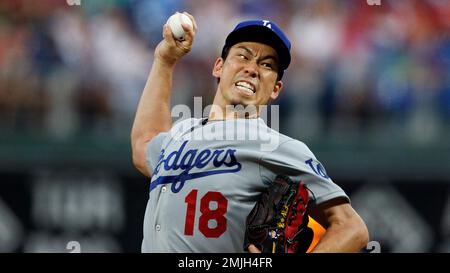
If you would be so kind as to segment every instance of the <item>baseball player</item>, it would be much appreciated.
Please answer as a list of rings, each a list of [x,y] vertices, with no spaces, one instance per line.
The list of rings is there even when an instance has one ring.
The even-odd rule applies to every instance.
[[[142,252],[243,252],[243,245],[246,218],[260,195],[277,174],[284,174],[295,180],[301,180],[310,189],[309,214],[327,230],[311,252],[357,252],[367,244],[368,234],[365,224],[351,206],[347,195],[327,174],[323,166],[305,144],[268,128],[260,114],[263,108],[269,101],[277,98],[283,87],[283,73],[290,63],[290,42],[281,29],[273,22],[265,20],[243,21],[227,36],[221,57],[217,58],[212,69],[212,75],[219,80],[212,108],[207,118],[188,118],[172,126],[170,105],[173,73],[176,63],[191,50],[197,29],[194,17],[184,12],[193,21],[193,27],[183,23],[183,28],[186,33],[184,40],[175,40],[167,23],[163,28],[163,39],[156,48],[154,61],[138,107],[131,135],[133,159],[136,168],[146,176],[151,177],[149,197],[145,213]],[[259,252],[255,246],[251,245],[249,252]],[[243,114],[238,110],[243,108],[250,109]]]

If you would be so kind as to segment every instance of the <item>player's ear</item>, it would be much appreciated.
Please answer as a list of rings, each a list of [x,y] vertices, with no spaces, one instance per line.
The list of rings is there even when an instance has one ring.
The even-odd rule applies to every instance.
[[[270,97],[271,97],[272,100],[275,100],[279,95],[279,94],[283,87],[283,83],[280,79],[280,81],[277,81],[274,87]]]
[[[212,74],[215,78],[220,78],[222,71],[224,60],[220,57],[216,59],[213,69]]]

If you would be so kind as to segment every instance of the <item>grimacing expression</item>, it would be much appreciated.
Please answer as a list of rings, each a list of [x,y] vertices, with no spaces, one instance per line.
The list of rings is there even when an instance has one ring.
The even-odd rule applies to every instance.
[[[276,99],[284,84],[280,81],[277,81],[279,65],[278,56],[277,52],[271,47],[262,43],[252,42],[241,42],[232,46],[225,60],[218,58],[214,66],[213,72],[213,76],[220,79],[218,89],[220,102],[224,105],[253,105],[257,106],[262,105],[266,105],[270,99]]]

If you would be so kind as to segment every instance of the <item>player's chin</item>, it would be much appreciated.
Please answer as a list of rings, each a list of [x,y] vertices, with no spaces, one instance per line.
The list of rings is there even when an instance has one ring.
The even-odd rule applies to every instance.
[[[239,105],[245,106],[243,107],[250,105],[254,105],[257,100],[256,94],[251,96],[238,93],[234,92],[231,97],[231,101],[230,99],[231,105],[232,105],[236,106]]]
[[[239,96],[235,96],[230,102],[231,106],[232,106],[235,108],[242,107],[246,108],[246,107],[255,105],[255,100],[247,98],[244,98]]]

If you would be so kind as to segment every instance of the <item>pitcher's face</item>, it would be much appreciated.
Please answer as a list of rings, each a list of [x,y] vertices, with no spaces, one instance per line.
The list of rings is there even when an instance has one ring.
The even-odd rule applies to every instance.
[[[222,106],[231,105],[242,105],[244,106],[253,105],[257,107],[261,105],[266,105],[270,99],[276,99],[283,86],[282,81],[277,81],[279,65],[278,56],[277,52],[271,47],[262,43],[252,42],[243,42],[235,44],[231,47],[226,59],[218,58],[214,66],[213,76],[220,79],[215,104],[221,104]]]

